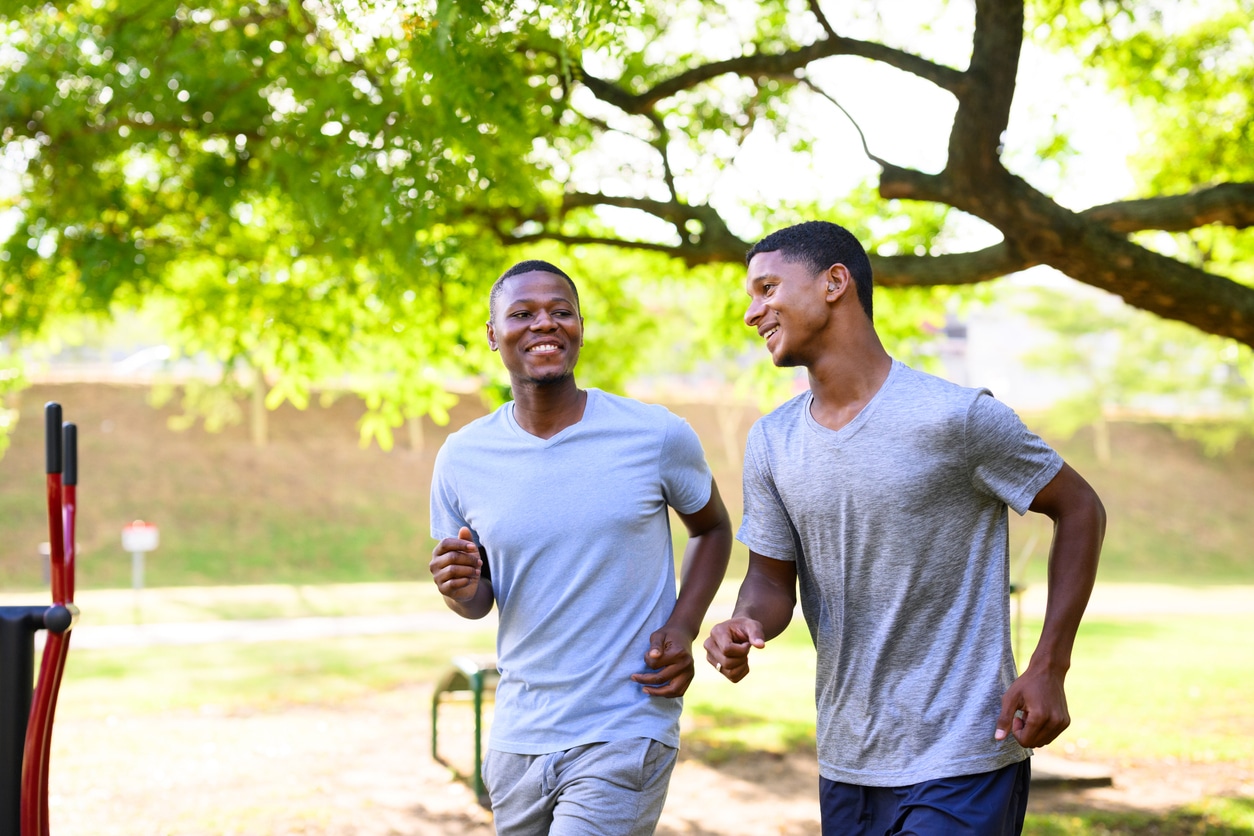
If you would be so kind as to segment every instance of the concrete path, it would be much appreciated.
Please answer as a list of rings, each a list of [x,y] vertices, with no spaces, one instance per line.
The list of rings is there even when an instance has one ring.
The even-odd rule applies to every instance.
[[[229,642],[252,643],[368,635],[415,633],[489,632],[495,629],[495,621],[472,621],[441,613],[415,613],[375,616],[313,617],[141,624],[135,625],[81,625],[74,628],[71,646],[75,649],[130,648],[157,645],[187,645]]]

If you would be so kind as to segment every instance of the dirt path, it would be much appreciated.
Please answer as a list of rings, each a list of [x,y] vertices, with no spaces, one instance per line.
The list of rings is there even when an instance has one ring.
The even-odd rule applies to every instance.
[[[415,686],[336,706],[300,706],[277,713],[232,715],[182,714],[57,722],[50,799],[52,830],[59,836],[221,836],[226,833],[253,836],[489,836],[490,816],[478,806],[470,790],[428,755],[430,688]],[[681,757],[659,831],[660,836],[800,836],[817,832],[816,771],[812,753],[757,755],[733,759],[714,768],[690,757]],[[1247,770],[1168,764],[1118,764],[1113,789],[1034,792],[1034,811],[1087,807],[1156,810],[1215,794],[1254,795],[1254,777]],[[453,760],[469,765],[469,749],[453,745],[469,739],[466,729],[445,731],[442,720],[442,750]]]

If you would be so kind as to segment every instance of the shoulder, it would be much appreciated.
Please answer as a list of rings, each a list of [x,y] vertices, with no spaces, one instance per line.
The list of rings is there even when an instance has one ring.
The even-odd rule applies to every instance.
[[[653,427],[664,429],[676,423],[685,423],[683,419],[661,404],[648,403],[629,397],[615,394],[596,389],[588,389],[588,396],[597,416],[602,420],[627,423],[640,428]]]
[[[963,386],[929,373],[911,367],[894,360],[894,369],[885,391],[885,400],[890,408],[892,414],[905,415],[908,421],[911,416],[932,425],[946,419],[965,423],[968,415],[981,401],[993,401],[991,393],[985,388]]]
[[[812,395],[808,390],[791,398],[768,413],[757,419],[750,429],[750,437],[761,436],[767,433],[774,434],[798,426],[804,422],[805,411],[808,407]]]
[[[507,414],[513,405],[506,403],[487,415],[479,417],[449,434],[438,452],[438,457],[445,458],[450,456],[471,453],[489,440],[499,437],[506,428],[508,421]]]
[[[927,373],[903,366],[902,384],[898,389],[893,414],[909,413],[908,421],[914,426],[932,428],[936,431],[960,435],[968,445],[983,447],[990,445],[1018,443],[1024,437],[1034,437],[1012,407],[996,398],[989,388],[962,386]]]
[[[987,389],[963,386],[930,373],[914,368],[895,359],[892,373],[896,388],[918,395],[923,395],[931,398],[961,403],[970,403],[982,393],[987,393]]]

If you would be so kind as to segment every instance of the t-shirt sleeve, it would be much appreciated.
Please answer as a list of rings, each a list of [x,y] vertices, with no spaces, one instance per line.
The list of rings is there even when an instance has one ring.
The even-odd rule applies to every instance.
[[[706,461],[701,443],[696,433],[687,422],[678,416],[670,415],[667,420],[666,433],[661,451],[660,468],[663,491],[666,503],[681,514],[690,514],[700,510],[708,503],[711,495],[712,474]]]
[[[1027,428],[1013,410],[985,391],[977,396],[968,411],[966,433],[968,463],[974,487],[981,492],[998,497],[1018,514],[1024,514],[1037,494],[1061,469],[1064,460],[1045,441]]]
[[[458,498],[453,470],[450,460],[449,448],[447,444],[438,451],[434,466],[430,494],[430,535],[437,540],[452,537],[456,537],[460,528],[468,525]]]
[[[794,529],[778,493],[766,462],[759,428],[755,426],[748,437],[742,474],[743,501],[744,505],[742,521],[736,537],[752,551],[764,556],[781,560],[796,561],[798,553]]]

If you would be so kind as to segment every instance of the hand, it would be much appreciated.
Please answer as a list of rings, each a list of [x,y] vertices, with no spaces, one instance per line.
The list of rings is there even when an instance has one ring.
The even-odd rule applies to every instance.
[[[632,674],[632,680],[645,685],[644,692],[652,696],[672,698],[681,697],[686,691],[695,675],[695,663],[691,650],[693,637],[673,628],[664,627],[650,635],[650,649],[645,653],[645,663],[657,673],[647,674]]]
[[[997,721],[995,740],[1002,740],[1011,733],[1024,748],[1044,747],[1056,738],[1071,724],[1061,675],[1048,672],[1036,673],[1030,665],[1003,695],[1001,712]]]
[[[477,593],[482,569],[482,560],[469,528],[461,527],[457,538],[445,538],[435,546],[429,568],[438,589],[446,597],[456,601],[467,602],[473,599]]]
[[[751,648],[765,648],[764,630],[761,623],[753,619],[742,617],[735,617],[715,625],[704,644],[707,654],[707,660],[725,677],[734,683],[744,678],[749,672],[748,656]]]

